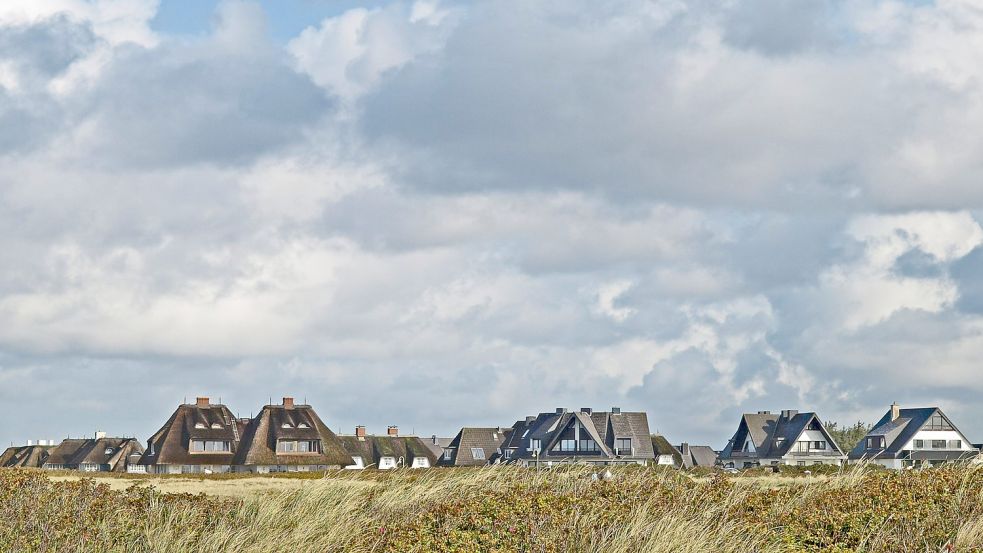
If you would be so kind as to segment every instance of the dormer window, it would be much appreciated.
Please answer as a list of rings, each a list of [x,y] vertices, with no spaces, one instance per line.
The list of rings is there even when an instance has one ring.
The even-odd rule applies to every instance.
[[[287,429],[294,428],[288,423],[283,423],[281,426],[282,428]]]
[[[195,428],[199,429],[203,429],[207,427],[206,426],[205,424],[201,422],[198,422],[195,424]]]
[[[221,429],[222,427],[222,425],[221,424],[216,422],[216,423],[211,424],[211,428],[214,429]]]
[[[106,447],[104,453],[106,455],[111,455],[114,451],[112,447]]]
[[[311,427],[307,424],[302,422],[298,424],[298,428],[305,429],[306,429]]]

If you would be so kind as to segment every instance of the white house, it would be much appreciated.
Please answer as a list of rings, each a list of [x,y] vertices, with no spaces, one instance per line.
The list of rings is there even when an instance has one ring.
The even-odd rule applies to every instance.
[[[720,463],[727,467],[742,468],[770,465],[788,465],[805,466],[819,464],[842,464],[847,457],[835,442],[815,412],[800,413],[796,410],[784,410],[775,415],[769,411],[760,411],[755,414],[744,414],[735,433],[719,456]]]
[[[894,469],[939,465],[943,463],[974,460],[980,452],[938,407],[902,409],[895,402],[883,417],[848,455],[852,463],[864,460]]]

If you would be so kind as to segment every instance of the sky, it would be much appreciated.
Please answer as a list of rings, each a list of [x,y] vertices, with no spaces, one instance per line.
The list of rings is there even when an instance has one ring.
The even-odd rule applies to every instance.
[[[841,423],[877,420],[894,400],[904,407],[939,405],[974,442],[982,440],[983,345],[983,14],[976,1],[818,0],[473,1],[6,0],[0,6],[0,406],[0,444],[106,433],[148,438],[184,400],[219,398],[244,417],[285,395],[308,401],[330,427],[452,435],[462,426],[497,426],[562,406],[647,411],[651,428],[673,440],[723,447],[744,411],[798,409]]]

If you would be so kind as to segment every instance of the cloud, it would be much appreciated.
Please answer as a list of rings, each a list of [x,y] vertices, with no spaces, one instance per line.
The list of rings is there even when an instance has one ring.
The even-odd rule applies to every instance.
[[[273,395],[307,396],[332,427],[401,425],[425,433],[450,434],[463,424],[508,424],[524,415],[566,405],[643,409],[669,438],[722,446],[741,412],[798,407],[841,422],[880,416],[888,403],[939,403],[957,419],[978,417],[982,252],[977,44],[983,29],[969,1],[783,4],[748,0],[715,5],[671,1],[434,3],[397,1],[333,14],[280,44],[267,34],[268,9],[249,2],[222,2],[203,36],[158,35],[150,28],[156,3],[47,0],[0,6],[0,395],[13,410],[45,401],[52,416],[0,427],[3,441],[104,430],[149,435],[182,397],[218,395],[245,415]]]

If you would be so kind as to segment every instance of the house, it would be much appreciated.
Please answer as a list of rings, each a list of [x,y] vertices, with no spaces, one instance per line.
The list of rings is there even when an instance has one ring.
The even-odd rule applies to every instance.
[[[682,443],[677,449],[680,451],[683,463],[683,468],[706,467],[713,467],[717,465],[718,457],[718,453],[709,446],[694,446],[687,443]]]
[[[431,438],[424,440],[426,445],[433,453],[438,460],[441,460],[445,455],[446,450],[454,439],[453,437],[446,437],[442,438],[432,435]]]
[[[669,441],[662,435],[653,434],[651,437],[653,450],[655,455],[655,464],[662,466],[670,466],[676,468],[682,468],[683,464],[683,460],[682,455],[678,449],[671,445]]]
[[[147,448],[138,464],[146,467],[146,472],[162,474],[229,472],[239,446],[240,438],[249,420],[237,419],[225,404],[211,404],[209,397],[197,397],[195,404],[181,404],[167,421],[148,441]]]
[[[552,413],[542,413],[518,422],[513,427],[510,438],[503,444],[502,461],[527,466],[550,466],[557,463],[578,463],[604,465],[619,464],[649,464],[656,458],[649,429],[647,415],[643,412],[623,412],[615,406],[608,412],[593,411],[590,407],[571,412],[564,408],[558,408]]]
[[[497,463],[500,459],[502,452],[501,447],[508,437],[512,430],[499,427],[463,427],[444,450],[444,454],[439,461],[441,466],[482,466]]]
[[[40,440],[34,445],[30,439],[25,446],[12,446],[6,449],[0,456],[0,467],[40,468],[46,460],[51,450],[55,448],[53,441],[45,440]]]
[[[367,435],[365,426],[356,426],[355,434],[338,436],[345,450],[351,458],[351,463],[344,467],[348,469],[356,469],[375,468],[381,470],[407,467],[412,468],[429,468],[437,465],[439,457],[428,445],[426,441],[416,436],[400,436],[397,426],[388,426],[386,436]]]
[[[323,422],[311,406],[295,404],[293,397],[283,397],[281,405],[265,405],[257,416],[249,420],[242,432],[237,449],[232,460],[236,472],[255,472],[259,473],[320,471],[352,465],[353,461],[338,438]]]
[[[755,414],[744,414],[734,435],[720,454],[719,458],[724,467],[743,468],[767,465],[788,465],[841,464],[845,462],[846,456],[832,438],[816,414],[812,412],[801,413],[795,410],[784,410],[775,415],[769,411],[760,411]]]
[[[104,432],[96,432],[95,437],[87,439],[65,439],[57,446],[50,450],[41,467],[50,470],[76,470],[88,472],[126,472],[129,465],[138,461],[143,449],[138,440],[134,438],[114,438],[106,437]]]
[[[893,403],[885,414],[848,455],[852,462],[866,460],[893,469],[912,467],[933,466],[949,462],[968,461],[976,458],[980,452],[938,407],[930,407],[901,409],[897,403]]]

